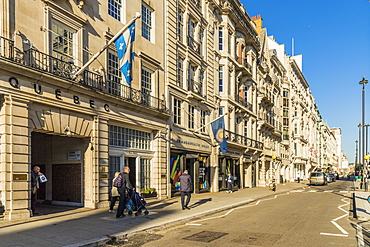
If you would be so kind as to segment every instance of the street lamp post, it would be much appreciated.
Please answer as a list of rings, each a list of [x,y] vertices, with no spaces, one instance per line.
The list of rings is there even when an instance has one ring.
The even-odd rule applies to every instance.
[[[360,142],[360,143],[362,154],[360,157],[362,157],[361,163],[365,166],[365,155],[364,157],[365,151],[365,132],[363,128],[364,128],[365,124],[365,86],[368,82],[365,78],[365,76],[363,76],[361,82],[360,80],[359,84],[362,85],[362,127],[361,125],[362,129],[362,142]],[[362,181],[364,185],[365,182],[365,176],[362,176]],[[367,186],[365,186],[365,191],[367,191]]]

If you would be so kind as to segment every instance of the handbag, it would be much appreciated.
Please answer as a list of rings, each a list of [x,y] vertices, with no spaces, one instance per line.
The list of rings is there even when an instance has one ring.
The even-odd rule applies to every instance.
[[[39,178],[41,183],[47,182],[48,181],[45,175],[40,175],[40,177]]]
[[[117,187],[113,186],[111,190],[111,195],[112,197],[116,197],[120,196],[118,191]]]

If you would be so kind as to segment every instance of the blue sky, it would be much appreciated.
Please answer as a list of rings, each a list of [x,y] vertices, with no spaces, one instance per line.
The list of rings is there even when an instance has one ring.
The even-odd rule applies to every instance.
[[[312,93],[316,100],[323,119],[332,127],[341,127],[343,137],[342,148],[350,163],[354,163],[356,148],[355,141],[358,140],[358,125],[362,120],[361,100],[362,86],[357,83],[365,76],[370,81],[370,2],[366,0],[241,0],[250,16],[261,15],[263,22],[263,27],[267,28],[268,35],[273,35],[279,44],[284,44],[288,55],[292,55],[292,38],[294,38],[294,55],[303,54],[303,73],[310,86]],[[366,124],[370,124],[370,83],[365,87],[366,117]]]

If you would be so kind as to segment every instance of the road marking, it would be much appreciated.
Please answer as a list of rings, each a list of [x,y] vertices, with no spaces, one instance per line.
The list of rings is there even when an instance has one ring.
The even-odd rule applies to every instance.
[[[327,191],[323,191],[326,192],[333,192],[333,190],[329,190]]]
[[[349,233],[344,230],[336,221],[344,217],[348,216],[348,212],[345,210],[341,208],[345,206],[346,206],[350,203],[349,202],[345,200],[347,199],[342,199],[340,200],[346,203],[337,207],[337,208],[344,212],[345,212],[345,214],[334,219],[330,221],[333,225],[337,227],[343,234],[339,234],[323,233],[319,233],[322,235],[340,236],[344,237],[348,237],[348,235]]]
[[[348,235],[341,234],[337,234],[325,233],[320,233],[320,235],[326,235],[335,236],[348,237]]]
[[[203,224],[198,224],[192,223],[194,224],[190,223],[186,223],[186,225],[200,226]]]
[[[292,192],[303,192],[303,190],[291,190],[293,191],[289,191]]]
[[[348,193],[348,191],[340,191],[340,193]]]
[[[309,190],[311,191],[307,191],[310,192],[318,192],[315,190]]]

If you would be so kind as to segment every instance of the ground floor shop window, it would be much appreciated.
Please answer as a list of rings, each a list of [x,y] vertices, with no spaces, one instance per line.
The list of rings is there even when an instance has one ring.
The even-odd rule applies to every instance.
[[[112,181],[114,177],[116,171],[117,172],[121,172],[120,165],[120,157],[118,156],[109,156],[109,178],[108,182],[109,190],[112,186]]]
[[[198,158],[199,164],[199,186],[200,192],[205,191],[209,191],[210,187],[210,175],[208,161],[208,157],[200,157]]]
[[[147,189],[151,188],[151,170],[150,159],[140,159],[140,180],[141,188],[143,189]]]

